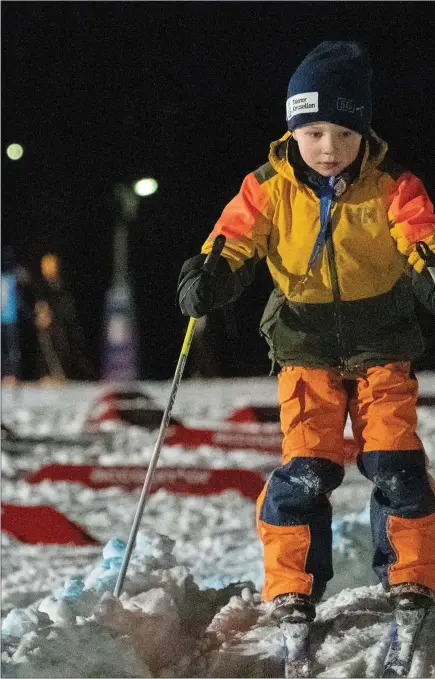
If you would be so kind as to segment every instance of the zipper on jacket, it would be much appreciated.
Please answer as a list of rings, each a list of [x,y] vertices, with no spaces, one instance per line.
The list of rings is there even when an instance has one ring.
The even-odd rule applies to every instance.
[[[346,370],[349,368],[348,363],[349,351],[347,339],[346,339],[343,326],[343,319],[341,311],[341,299],[334,248],[332,236],[332,221],[329,219],[326,242],[326,246],[328,265],[330,275],[334,307],[334,316],[336,331],[336,335],[338,343],[340,355],[340,367]]]

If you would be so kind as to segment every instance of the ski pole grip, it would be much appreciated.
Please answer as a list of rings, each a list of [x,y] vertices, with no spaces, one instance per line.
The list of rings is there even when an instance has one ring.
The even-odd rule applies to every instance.
[[[418,241],[416,244],[416,248],[419,255],[425,262],[428,267],[435,267],[435,255],[428,246],[426,242],[422,241]]]
[[[226,237],[220,233],[215,239],[211,251],[208,255],[202,267],[202,270],[210,274],[212,274],[216,268],[218,262],[226,241]]]
[[[419,255],[424,261],[426,265],[426,269],[434,282],[435,282],[435,255],[428,246],[426,242],[422,241],[418,241],[416,244],[416,248]]]

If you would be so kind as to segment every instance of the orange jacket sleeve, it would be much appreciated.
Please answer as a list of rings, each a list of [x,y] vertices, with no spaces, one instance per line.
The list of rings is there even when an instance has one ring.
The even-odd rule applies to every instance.
[[[228,261],[233,271],[243,266],[246,260],[253,258],[259,259],[267,255],[268,245],[268,238],[271,228],[271,224],[268,218],[270,211],[270,200],[264,185],[259,183],[254,173],[250,173],[244,180],[238,194],[227,204],[209,237],[202,247],[202,253],[206,254],[210,252],[214,238],[220,234],[226,235],[226,243],[222,254]]]
[[[424,240],[433,252],[435,252],[435,216],[433,206],[421,181],[413,173],[405,172],[399,178],[390,199],[388,214],[392,224],[391,233],[397,244],[398,250],[408,257],[409,264],[413,266],[416,271],[420,273],[424,267],[424,261],[420,258],[415,246],[417,241]]]

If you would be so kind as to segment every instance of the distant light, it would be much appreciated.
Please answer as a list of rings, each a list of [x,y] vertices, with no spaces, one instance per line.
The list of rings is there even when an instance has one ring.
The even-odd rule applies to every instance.
[[[133,189],[136,195],[143,197],[148,196],[153,194],[157,191],[158,187],[158,182],[153,178],[144,178],[139,180],[134,184]]]
[[[6,152],[7,156],[12,160],[16,160],[20,159],[23,155],[24,151],[22,146],[20,144],[16,143],[12,143],[7,147]]]
[[[53,254],[47,254],[42,257],[41,262],[41,271],[43,275],[46,280],[54,281],[58,279],[59,271],[59,261],[57,255]]]

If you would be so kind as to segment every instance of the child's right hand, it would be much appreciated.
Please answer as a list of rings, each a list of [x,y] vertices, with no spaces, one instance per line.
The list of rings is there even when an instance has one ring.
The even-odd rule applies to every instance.
[[[229,302],[234,292],[235,282],[229,265],[225,258],[220,257],[213,274],[203,270],[203,265],[207,256],[202,253],[189,259],[184,263],[179,276],[177,291],[177,300],[183,315],[198,318],[207,314],[214,309],[220,307]]]

